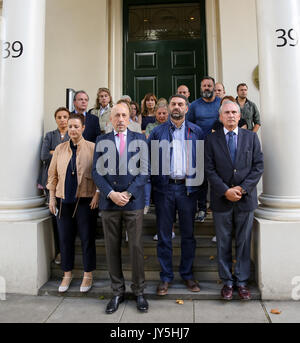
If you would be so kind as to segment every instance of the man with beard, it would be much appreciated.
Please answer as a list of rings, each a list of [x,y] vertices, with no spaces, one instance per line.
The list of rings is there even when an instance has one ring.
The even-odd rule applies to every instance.
[[[200,91],[201,97],[193,102],[189,108],[188,115],[188,120],[197,125],[203,130],[205,137],[210,133],[215,122],[219,116],[219,110],[221,99],[215,95],[215,80],[209,76],[205,76],[201,81],[201,89]],[[200,222],[204,222],[206,215],[207,208],[206,204],[208,185],[206,178],[201,186],[201,190],[199,194],[198,205],[198,212],[196,220]]]
[[[240,107],[241,111],[241,117],[246,120],[247,124],[247,129],[252,131],[257,133],[261,125],[260,118],[260,114],[255,103],[247,99],[248,87],[245,83],[242,83],[237,86],[237,93],[238,95],[236,99],[237,102]]]
[[[196,142],[203,139],[203,132],[198,126],[193,124],[186,120],[187,106],[187,99],[182,95],[177,94],[170,97],[168,110],[170,115],[169,120],[153,129],[148,139],[151,161],[158,162],[157,170],[158,172],[151,176],[151,181],[153,186],[154,200],[156,211],[158,238],[157,253],[161,268],[160,277],[161,281],[157,288],[157,295],[166,295],[170,284],[174,278],[172,260],[172,229],[174,218],[174,214],[178,210],[181,239],[181,261],[179,271],[181,276],[189,290],[193,292],[200,292],[199,284],[194,280],[192,269],[195,254],[194,221],[196,210],[199,187],[196,182],[192,185],[190,181],[195,179],[195,175],[190,175],[189,171],[196,166],[196,158],[202,158],[204,157],[196,154]],[[173,143],[170,149],[164,149],[165,142],[167,145]],[[159,149],[155,150],[154,145],[160,143]]]

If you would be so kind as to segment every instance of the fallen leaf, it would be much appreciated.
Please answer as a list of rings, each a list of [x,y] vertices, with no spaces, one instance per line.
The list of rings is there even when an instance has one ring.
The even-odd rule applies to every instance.
[[[210,256],[209,258],[210,260],[214,260],[216,258],[214,256]]]
[[[106,298],[104,296],[100,296],[99,298],[100,300],[104,300]]]
[[[281,311],[278,309],[272,309],[271,312],[273,314],[277,314],[277,315],[281,314]]]
[[[217,284],[222,284],[222,281],[221,280],[217,280]]]
[[[182,305],[184,304],[184,301],[182,300],[176,300],[176,303]]]

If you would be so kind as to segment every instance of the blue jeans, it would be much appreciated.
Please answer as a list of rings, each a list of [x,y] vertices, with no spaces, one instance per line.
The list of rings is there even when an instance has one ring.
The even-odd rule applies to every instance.
[[[148,181],[145,185],[144,187],[146,188],[144,188],[145,194],[145,206],[150,206],[151,195],[151,191],[152,185],[151,187],[151,182],[149,179]]]
[[[184,184],[169,184],[167,191],[164,193],[154,191],[154,201],[156,210],[158,235],[157,253],[161,268],[160,278],[164,282],[170,282],[174,279],[172,259],[172,229],[174,221],[174,213],[178,210],[181,241],[181,259],[179,271],[182,279],[186,280],[193,279],[192,267],[195,255],[196,242],[194,236],[194,222],[197,204],[198,192],[195,192],[188,195]]]

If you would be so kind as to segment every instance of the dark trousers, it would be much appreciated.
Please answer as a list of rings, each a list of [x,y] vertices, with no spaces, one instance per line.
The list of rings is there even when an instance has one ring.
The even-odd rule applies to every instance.
[[[132,268],[132,283],[131,287],[133,292],[136,296],[142,295],[145,287],[144,262],[143,244],[142,237],[143,213],[143,208],[142,210],[126,211],[101,211],[102,215],[102,221],[105,240],[107,263],[112,285],[114,295],[122,295],[125,291],[125,282],[122,270],[122,258],[121,254],[122,232],[122,221],[128,234],[128,243]]]
[[[225,285],[232,286],[234,285],[239,286],[245,286],[250,276],[251,258],[250,259],[251,249],[251,236],[254,216],[254,212],[239,212],[235,206],[229,211],[225,212],[213,212],[213,216],[217,240],[217,247],[219,271],[219,275]],[[232,252],[232,239],[235,231],[236,257],[236,263],[234,269],[234,276],[232,270],[233,265],[232,260],[233,259]]]
[[[179,271],[182,278],[185,280],[193,279],[193,275],[192,270],[195,253],[196,242],[194,236],[194,222],[197,204],[198,192],[191,193],[188,197],[186,190],[185,184],[169,184],[167,191],[164,193],[154,191],[154,200],[156,211],[156,216],[158,232],[158,236],[157,253],[161,268],[160,279],[165,282],[170,282],[174,279],[172,257],[172,228],[174,220],[174,213],[178,212],[181,240],[181,259]]]
[[[57,216],[57,221],[61,254],[61,266],[63,271],[72,271],[74,268],[75,246],[75,242],[77,229],[81,240],[81,244],[83,257],[84,272],[90,272],[96,269],[96,257],[95,234],[95,229],[93,222],[92,212],[89,206],[91,199],[89,198],[81,198],[78,205],[74,218],[72,217],[76,206],[76,204],[66,204],[62,203],[60,215]],[[60,203],[60,199],[58,199],[58,206]]]
[[[207,179],[205,179],[200,187],[200,189],[198,195],[198,211],[204,211],[206,214],[207,208],[207,202],[208,184]]]

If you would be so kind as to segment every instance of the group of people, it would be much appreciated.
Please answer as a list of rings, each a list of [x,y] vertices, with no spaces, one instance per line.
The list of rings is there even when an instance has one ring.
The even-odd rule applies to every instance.
[[[195,256],[194,220],[203,222],[206,216],[208,182],[210,186],[210,207],[213,212],[218,254],[219,274],[224,284],[221,293],[222,299],[232,300],[233,286],[237,287],[241,299],[246,300],[252,298],[247,285],[250,274],[250,249],[253,212],[257,205],[256,186],[263,172],[263,157],[256,132],[260,125],[259,113],[255,104],[247,99],[247,85],[241,84],[237,87],[238,97],[225,96],[224,85],[221,91],[211,76],[201,80],[201,98],[189,103],[190,94],[187,86],[181,85],[169,99],[158,99],[151,92],[144,97],[140,113],[138,104],[125,95],[114,105],[108,88],[99,88],[95,107],[88,112],[89,97],[85,91],[77,91],[74,96],[74,110],[71,114],[67,108],[61,107],[54,113],[57,129],[46,134],[43,142],[41,157],[43,163],[39,183],[48,195],[50,209],[53,219],[56,242],[56,253],[61,255],[61,265],[64,275],[58,292],[66,292],[71,284],[74,261],[76,232],[81,240],[84,271],[80,292],[88,292],[93,284],[93,272],[96,268],[95,234],[98,211],[100,209],[105,242],[107,264],[114,295],[105,308],[108,314],[115,312],[124,299],[125,285],[121,260],[122,225],[126,229],[132,267],[132,290],[136,297],[137,309],[142,312],[148,311],[149,305],[144,295],[145,282],[142,228],[144,214],[148,213],[151,197],[155,206],[157,226],[157,256],[161,267],[160,282],[157,287],[157,295],[166,295],[174,277],[172,261],[172,239],[175,235],[173,229],[177,212],[181,238],[181,259],[179,272],[187,288],[193,292],[200,292],[200,287],[193,275],[193,263]],[[205,177],[197,182],[197,166],[205,161]],[[236,266],[232,272],[232,239],[234,235],[236,243]],[[205,148],[202,152],[197,148],[199,141],[204,141]]]

